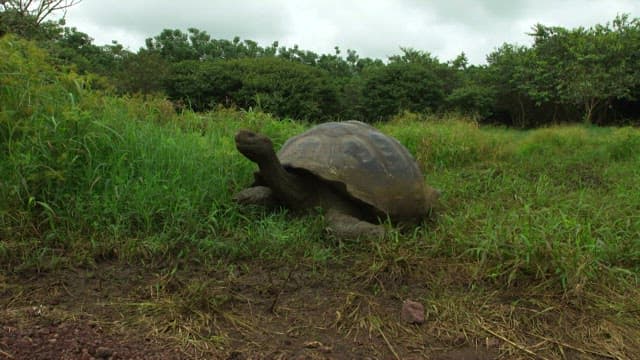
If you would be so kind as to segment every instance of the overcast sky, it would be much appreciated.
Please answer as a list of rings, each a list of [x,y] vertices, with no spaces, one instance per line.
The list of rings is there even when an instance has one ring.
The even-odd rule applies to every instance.
[[[156,36],[165,28],[185,30],[191,26],[205,31],[215,38],[231,39],[235,36],[256,41],[263,46],[279,41],[281,45],[292,46],[296,44],[301,48],[319,53],[333,53],[333,46],[339,46],[346,55],[346,49],[355,49],[361,57],[383,58],[400,53],[400,47],[409,47],[429,52],[443,61],[451,60],[464,51],[472,63],[484,63],[486,55],[505,42],[527,45],[531,42],[526,34],[534,24],[555,25],[571,28],[609,22],[618,14],[628,13],[633,17],[640,17],[640,0],[375,0],[179,0],[84,0],[67,12],[67,25],[89,34],[98,46],[116,40],[136,52],[144,43],[145,38]]]

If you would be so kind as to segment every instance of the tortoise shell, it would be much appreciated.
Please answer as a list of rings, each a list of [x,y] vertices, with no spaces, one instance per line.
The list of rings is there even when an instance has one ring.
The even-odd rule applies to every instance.
[[[323,123],[287,140],[278,153],[278,157],[285,168],[305,170],[324,180],[337,184],[352,197],[372,206],[377,211],[398,220],[421,218],[427,214],[428,208],[425,197],[426,185],[422,174],[415,160],[406,148],[397,140],[382,133],[370,125],[357,121]]]

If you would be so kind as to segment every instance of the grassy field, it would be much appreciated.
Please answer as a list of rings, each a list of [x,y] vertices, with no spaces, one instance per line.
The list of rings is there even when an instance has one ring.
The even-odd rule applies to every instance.
[[[91,79],[54,69],[41,51],[24,42],[5,37],[0,44],[0,85],[0,309],[7,311],[40,303],[59,290],[55,278],[71,279],[69,272],[102,273],[113,295],[105,300],[114,309],[112,314],[91,313],[92,317],[119,329],[137,329],[175,342],[190,357],[239,353],[260,356],[321,351],[307,341],[331,344],[333,354],[358,354],[381,358],[438,357],[468,348],[514,358],[593,358],[632,359],[640,350],[640,130],[636,128],[602,128],[574,125],[524,131],[484,126],[458,116],[424,117],[407,113],[377,127],[406,145],[424,171],[427,182],[444,193],[436,216],[417,227],[400,230],[389,227],[390,236],[380,241],[340,242],[324,234],[322,212],[300,216],[254,208],[240,208],[230,200],[233,193],[250,184],[255,167],[234,149],[233,134],[242,127],[269,134],[277,145],[312,125],[251,111],[221,110],[207,114],[175,113],[170,103],[158,97],[116,97],[89,90]],[[423,327],[402,325],[397,312],[406,297],[425,303],[427,322]],[[71,290],[66,298],[68,317],[83,292]],[[290,323],[299,324],[299,336],[290,337]],[[132,283],[115,290],[129,276]]]

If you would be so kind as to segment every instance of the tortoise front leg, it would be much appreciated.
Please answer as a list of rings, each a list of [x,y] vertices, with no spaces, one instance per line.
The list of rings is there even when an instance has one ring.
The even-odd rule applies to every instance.
[[[329,209],[325,217],[326,223],[327,221],[326,231],[330,234],[341,240],[354,240],[362,238],[375,239],[380,239],[384,238],[386,232],[382,225],[376,225],[349,215],[334,209]]]
[[[239,204],[244,205],[258,205],[263,206],[268,208],[272,208],[277,205],[277,201],[274,195],[272,190],[268,187],[264,186],[253,186],[245,189],[233,195],[232,200]]]

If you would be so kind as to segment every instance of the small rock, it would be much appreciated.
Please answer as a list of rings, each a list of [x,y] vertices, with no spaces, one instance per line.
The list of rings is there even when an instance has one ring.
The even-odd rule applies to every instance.
[[[401,313],[401,317],[403,321],[413,324],[420,324],[424,323],[425,319],[424,314],[424,308],[422,304],[411,300],[404,300]]]
[[[113,349],[112,349],[105,347],[98,347],[95,352],[95,357],[100,358],[106,359],[112,356],[114,352]]]

